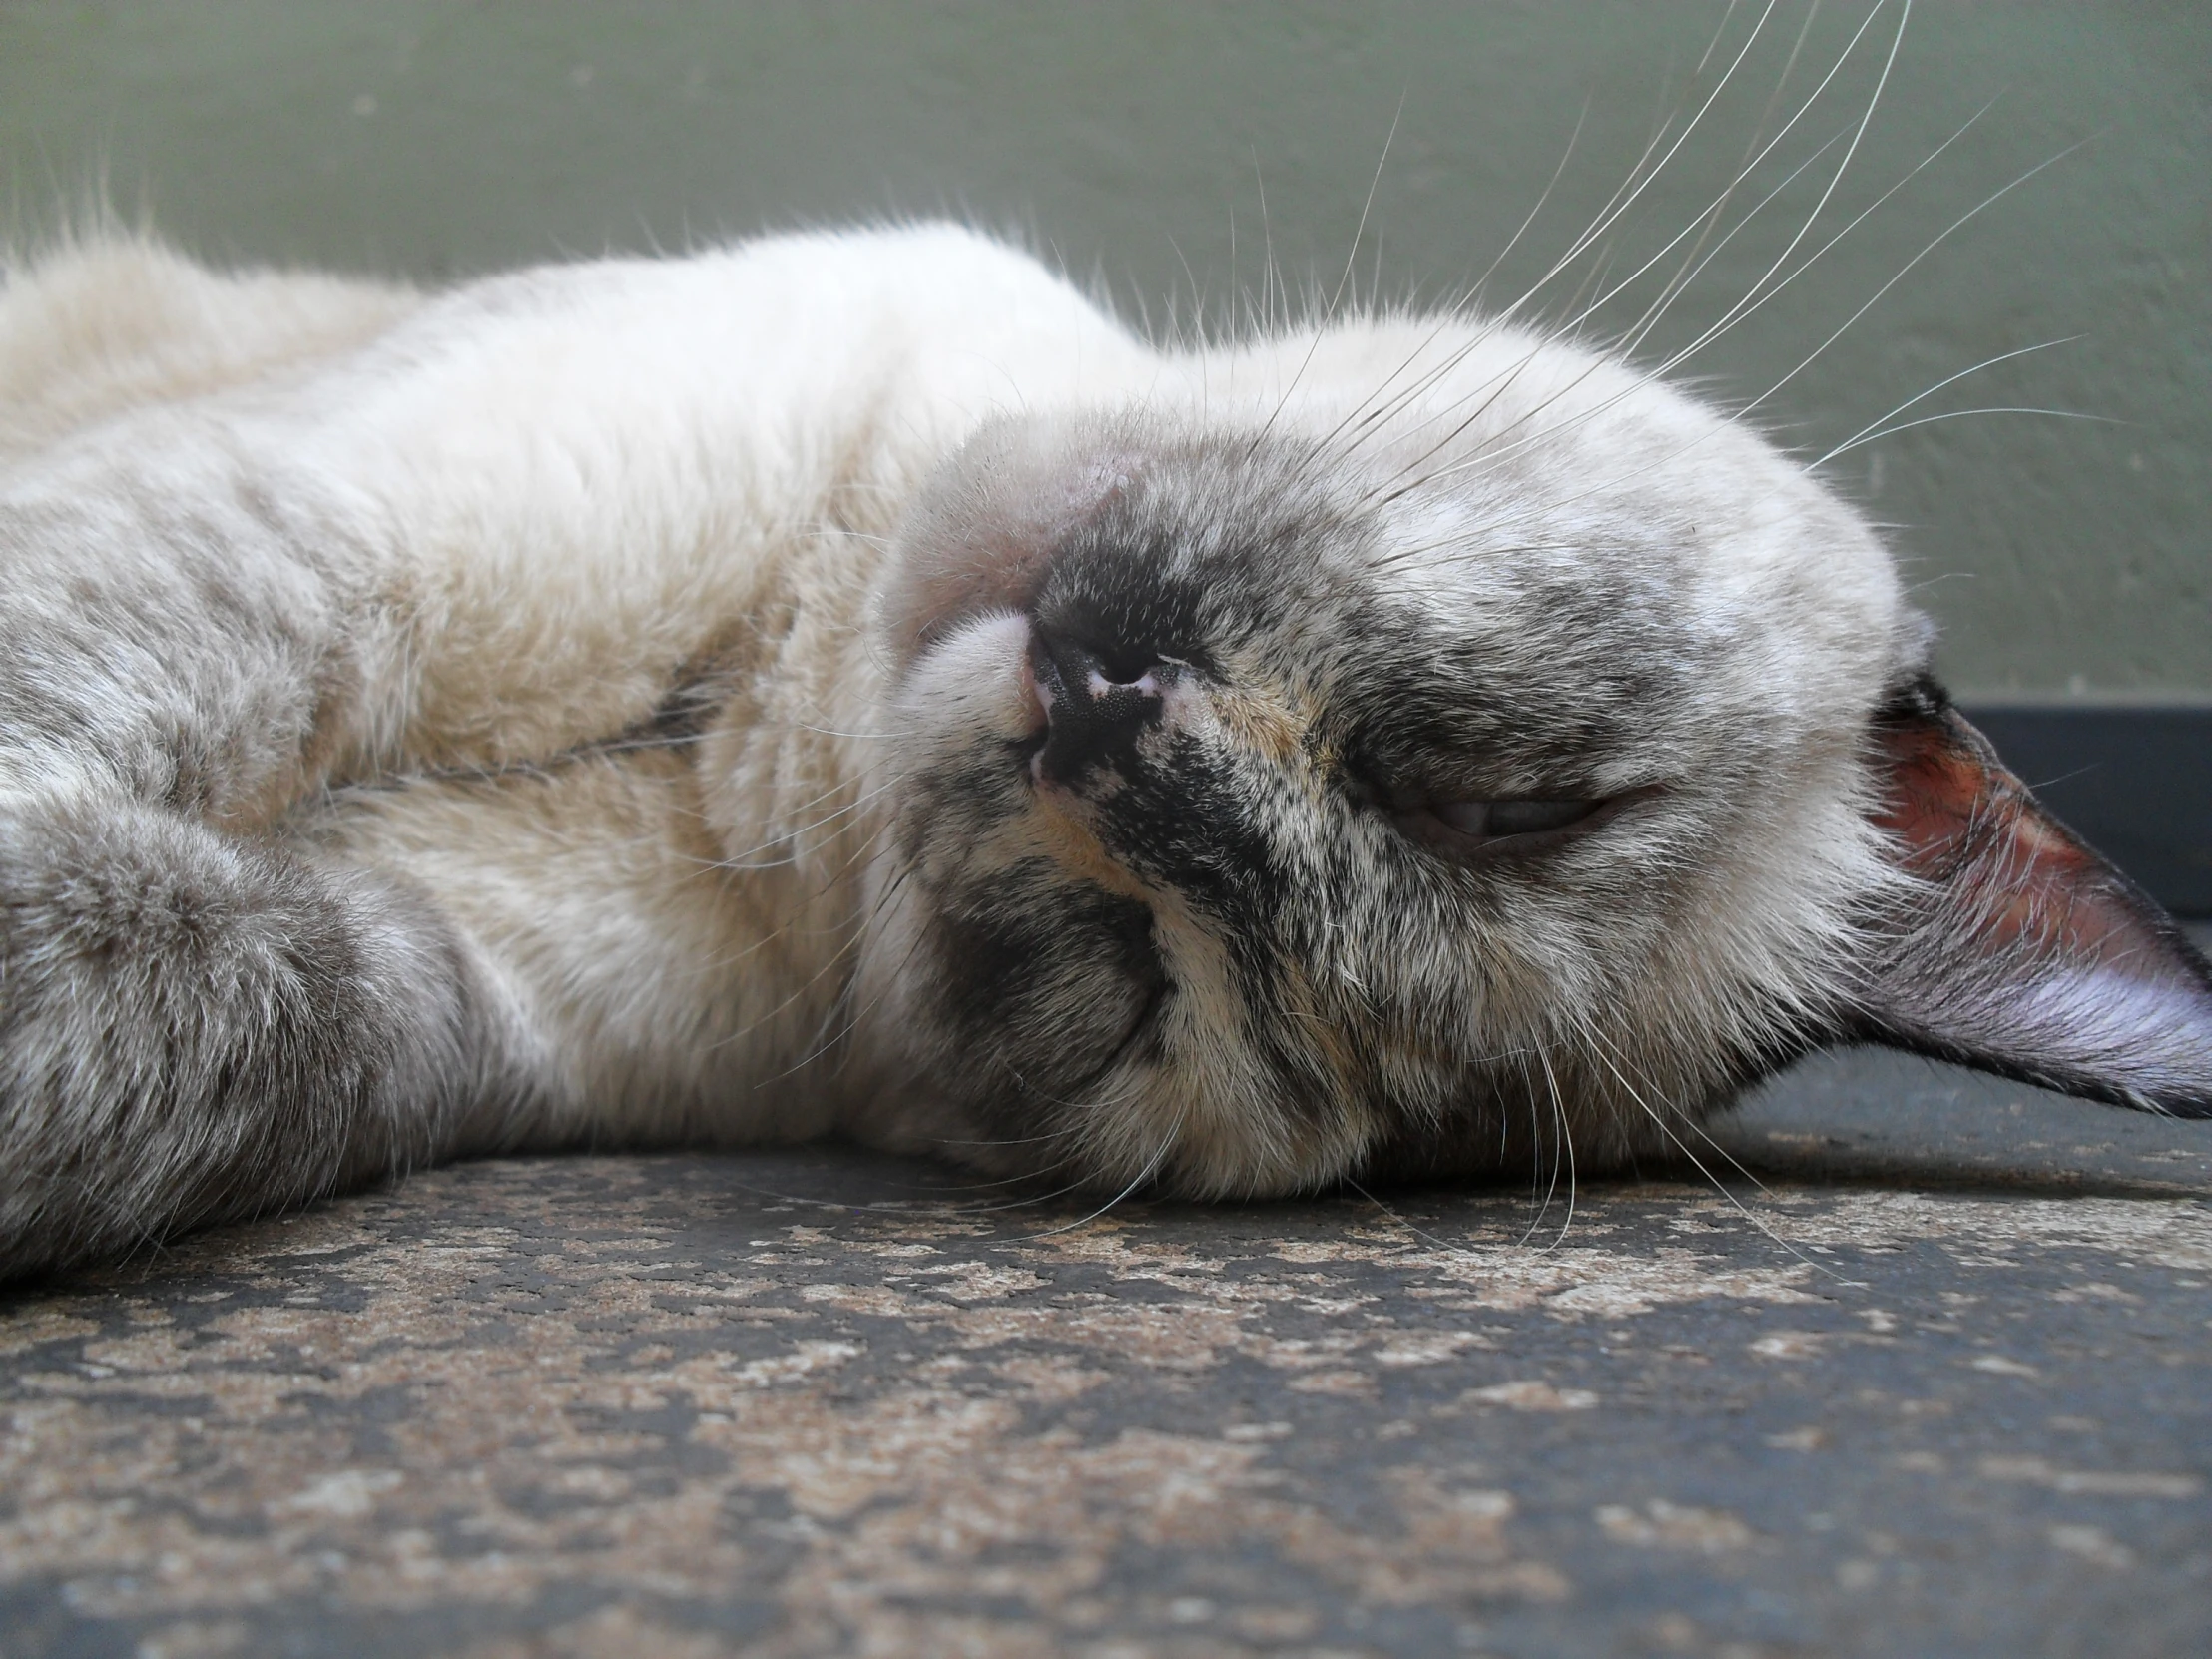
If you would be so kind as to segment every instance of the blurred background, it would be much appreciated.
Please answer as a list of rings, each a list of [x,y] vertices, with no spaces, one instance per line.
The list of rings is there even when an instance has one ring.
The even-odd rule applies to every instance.
[[[1944,635],[1942,668],[1974,705],[2109,720],[2151,710],[2164,727],[2129,726],[2150,774],[2208,770],[2201,710],[2212,694],[2212,8],[2199,0],[1924,0],[1912,7],[1802,0],[1407,0],[1383,4],[811,0],[710,6],[637,0],[0,0],[0,184],[19,240],[95,190],[209,260],[307,264],[444,281],[515,263],[688,247],[765,228],[953,213],[1026,240],[1141,322],[1225,327],[1351,277],[1361,296],[1482,299],[1612,339],[1700,384],[1812,459],[1833,479],[1886,524]],[[2038,783],[2102,764],[2053,752]]]

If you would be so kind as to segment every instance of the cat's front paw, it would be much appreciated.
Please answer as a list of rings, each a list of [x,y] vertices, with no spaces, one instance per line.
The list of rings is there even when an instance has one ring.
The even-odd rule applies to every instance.
[[[357,1174],[423,1156],[435,1099],[457,1073],[454,971],[374,891],[270,846],[236,839],[158,807],[57,796],[42,802],[18,792],[0,806],[0,1277],[119,1253],[198,1222],[299,1202]]]

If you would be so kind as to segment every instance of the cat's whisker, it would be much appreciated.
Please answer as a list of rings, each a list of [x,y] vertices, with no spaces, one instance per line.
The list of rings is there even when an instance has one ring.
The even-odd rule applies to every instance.
[[[1988,107],[1980,111],[1752,304],[1733,308],[1728,316],[1626,387],[1564,421],[1538,429],[1500,448],[1485,447],[1469,459],[1436,469],[1405,488],[1425,486],[1462,474],[1481,475],[1528,448],[1594,419],[1631,399],[1643,388],[1668,378],[1684,361],[1748,317],[1794,281],[1959,138]],[[2003,196],[2072,151],[2077,144],[2027,171],[1954,221],[1909,261],[1817,348],[1759,396],[1728,413],[1728,422],[1737,424],[1802,372],[1947,237]],[[1708,439],[1704,435],[1639,467],[1587,488],[1579,499],[1672,463]],[[1546,402],[1556,402],[1564,390]]]
[[[2083,140],[2065,148],[2025,171],[1957,217],[1910,259],[1840,325],[1826,337],[1793,368],[1747,404],[1732,412],[1731,419],[1741,420],[1781,390],[1815,361],[1924,260],[1959,229],[2003,198],[2055,164],[2071,155],[2089,141]],[[1809,266],[1861,221],[1863,213],[1805,263]],[[1907,181],[1900,181],[1901,185],[1886,193],[1865,211],[1870,214]],[[1966,130],[1962,127],[1935,153],[1938,154]],[[1807,266],[1801,266],[1783,285],[1802,272]],[[1771,293],[1760,298],[1760,305],[1772,297]]]
[[[928,1144],[943,1148],[970,1148],[980,1151],[1002,1150],[1016,1147],[1067,1144],[1068,1150],[1046,1162],[1026,1165],[1016,1173],[988,1181],[967,1184],[955,1190],[987,1190],[1022,1186],[1064,1168],[1081,1157],[1083,1152],[1081,1127],[1070,1124],[1038,1135],[988,1138],[933,1137]],[[1087,1171],[1081,1180],[1043,1196],[1047,1199],[1078,1188],[1090,1179]]]
[[[1384,402],[1383,393],[1453,326],[1450,318],[1441,318],[1424,338],[1415,344],[1366,398],[1352,407],[1315,445],[1314,455],[1318,457],[1357,450],[1360,441],[1443,374],[1472,347],[1464,346],[1450,354],[1446,364],[1424,374]],[[1358,429],[1363,437],[1340,445],[1340,440],[1348,429]]]
[[[1470,1261],[1488,1262],[1492,1259],[1463,1242],[1449,1240],[1423,1229],[1351,1176],[1345,1176],[1342,1183],[1371,1204],[1381,1215],[1415,1239],[1451,1256]]]
[[[1264,443],[1302,381],[1323,338],[1322,324],[1335,320],[1358,256],[1359,250],[1388,156],[1403,115],[1404,99],[1402,94],[1363,204],[1343,275],[1326,309],[1319,318],[1307,350],[1287,385],[1280,391],[1275,408],[1252,440],[1254,450]]]
[[[1534,204],[1492,258],[1489,264],[1456,300],[1447,302],[1443,308],[1445,316],[1463,319],[1474,314],[1481,293],[1492,276],[1517,246],[1550,201],[1570,162],[1589,115],[1591,100],[1586,96],[1560,158]]]
[[[926,1190],[955,1194],[993,1195],[1007,1189],[1035,1185],[1042,1178],[1066,1166],[1072,1154],[1048,1162],[1024,1168],[1020,1173],[986,1181],[966,1182],[932,1187]],[[964,1216],[989,1214],[1034,1207],[1080,1189],[1080,1182],[1042,1193],[1025,1194],[1002,1203],[987,1202],[985,1197],[955,1199],[945,1207],[951,1213]],[[940,1139],[929,1144],[943,1148],[972,1148],[979,1151],[1035,1144],[1053,1137],[1023,1137],[1004,1141]]]
[[[1095,1183],[1087,1177],[1037,1192],[1006,1198],[1003,1202],[980,1203],[963,1206],[959,1213],[964,1216],[1009,1215],[1015,1212],[1037,1210],[1095,1187]],[[1050,1237],[1060,1229],[1041,1234],[1017,1235],[1003,1241],[1007,1244],[1027,1244],[1039,1238]]]
[[[1747,161],[1739,166],[1736,174],[1718,198],[1704,211],[1692,217],[1688,225],[1634,272],[1611,286],[1602,297],[1583,310],[1580,316],[1554,327],[1549,337],[1569,337],[1578,331],[1580,321],[1592,314],[1607,301],[1646,272],[1671,249],[1701,225],[1709,226],[1716,221],[1719,213],[1752,170],[1772,152],[1803,117],[1806,112],[1814,106],[1845,63],[1849,62],[1866,31],[1884,8],[1887,0],[1882,0],[1863,19],[1859,28],[1836,58],[1820,83],[1778,132],[1762,147],[1756,133],[1746,146]],[[1663,286],[1661,295],[1630,330],[1630,340],[1640,339],[1672,303],[1674,298],[1681,292],[1710,260],[1710,253],[1701,259],[1694,250],[1685,260],[1683,271]],[[1608,213],[1601,212],[1599,218],[1585,234],[1551,270],[1547,272],[1515,305],[1506,308],[1506,315],[1516,314],[1518,308],[1548,284],[1552,277],[1594,244],[1596,232],[1609,225]],[[1819,9],[1811,8],[1785,63],[1781,78],[1769,100],[1768,113],[1770,117],[1787,79],[1790,69],[1795,63],[1809,34],[1813,17]],[[1700,120],[1738,68],[1765,25],[1767,15],[1763,13],[1759,24],[1745,42],[1745,46],[1731,65],[1729,74],[1708,98],[1698,115]],[[1725,33],[1725,21],[1708,45],[1707,58]],[[1670,160],[1688,134],[1687,128],[1662,161]],[[1824,144],[1814,156],[1792,173],[1792,178],[1828,147]],[[1860,126],[1862,132],[1872,106],[1862,116]],[[1748,215],[1738,228],[1752,217]],[[1570,303],[1568,309],[1572,312],[1575,306]],[[1698,123],[1694,120],[1689,126],[1693,127]],[[1901,35],[1904,21],[1901,17]],[[1764,117],[1759,126],[1765,126]],[[1905,9],[1909,16],[1910,5]],[[1622,203],[1622,210],[1629,204]]]
[[[2034,406],[1982,406],[1934,414],[1876,430],[1834,450],[1825,459],[1829,459],[1912,429],[1960,418],[1995,415],[2030,415],[2118,426],[2132,424],[2124,420],[2085,412]]]
[[[809,854],[810,848],[802,844],[804,838],[845,818],[862,812],[872,803],[894,790],[907,776],[901,771],[862,793],[849,802],[807,823],[779,830],[775,836],[743,850],[716,858],[693,860],[703,869],[736,872],[758,872],[789,867]],[[845,786],[840,784],[801,806],[802,811],[838,792]],[[788,856],[762,861],[760,855],[778,847],[790,848]]]
[[[970,1147],[984,1150],[1019,1146],[1069,1143],[1068,1150],[1060,1156],[995,1181],[972,1184],[977,1188],[1015,1186],[1062,1168],[1082,1157],[1093,1129],[1088,1124],[1078,1121],[1063,1124],[1038,1135],[984,1139],[934,1137],[931,1144],[946,1147]],[[1122,1097],[1072,1102],[1051,1095],[1026,1081],[1015,1068],[1006,1068],[1024,1090],[1064,1110],[1080,1114],[1114,1108],[1139,1092],[1136,1083]],[[1043,1202],[1091,1183],[1088,1173],[1071,1184],[1023,1203]]]
[[[1405,463],[1400,474],[1411,471],[1432,456],[1448,446],[1490,407],[1494,405],[1497,396],[1509,387],[1512,374],[1499,376],[1472,389],[1451,403],[1425,416],[1421,424],[1425,425],[1446,417],[1462,404],[1481,392],[1496,387],[1491,397],[1470,415],[1464,418],[1423,454]],[[1701,215],[1699,220],[1693,220],[1689,226],[1641,267],[1575,315],[1552,331],[1550,335],[1539,338],[1532,347],[1528,356],[1522,359],[1522,363],[1532,360],[1543,348],[1549,339],[1563,333],[1570,333],[1576,330],[1582,321],[1591,316],[1616,294],[1649,269],[1670,248],[1684,236],[1689,234],[1705,216]],[[1699,270],[1720,252],[1734,236],[1753,220],[1765,206],[1771,202],[1834,144],[1833,138],[1801,164],[1739,221],[1714,249],[1709,252],[1699,266]],[[1461,347],[1452,359],[1448,359],[1438,373],[1446,372],[1457,358],[1473,348],[1485,335],[1478,335],[1476,339]],[[1729,190],[1716,200],[1710,212],[1717,212],[1733,192],[1736,184],[1732,183]],[[1647,314],[1646,326],[1657,319],[1664,309],[1663,303],[1656,311]],[[1568,309],[1573,312],[1579,298],[1570,298]],[[1543,407],[1548,406],[1548,402],[1537,406],[1529,413],[1539,413]],[[1673,290],[1678,293],[1685,284],[1677,284]],[[1562,388],[1561,395],[1574,388],[1570,387]],[[1739,180],[1749,172],[1748,168],[1739,176]],[[1585,277],[1585,286],[1590,282],[1591,277]],[[1492,434],[1492,441],[1500,434]],[[1777,134],[1777,143],[1782,135]],[[1497,326],[1493,322],[1492,331]]]
[[[1353,413],[1361,416],[1360,425],[1370,428],[1380,417],[1384,418],[1427,387],[1447,375],[1459,362],[1507,325],[1516,311],[1574,257],[1571,253],[1552,272],[1541,277],[1523,298],[1490,317],[1474,317],[1475,331],[1471,337],[1447,355],[1443,361],[1409,387],[1404,395],[1387,405],[1382,405],[1363,415],[1361,411],[1368,408],[1382,388],[1372,394],[1368,403],[1356,407]],[[1588,112],[1588,105],[1586,100],[1566,149],[1537,202],[1493,259],[1491,265],[1462,299],[1446,307],[1439,321],[1438,332],[1451,321],[1461,319],[1488,277],[1519,241],[1549,199],[1565,169]],[[1382,382],[1385,387],[1405,365],[1401,366]],[[1456,405],[1446,405],[1446,411]],[[1432,414],[1428,419],[1438,418]]]
[[[799,917],[792,916],[743,947],[729,954],[703,958],[696,971],[703,976],[723,972],[793,934],[799,924]],[[831,871],[824,884],[802,900],[798,908],[804,912],[835,889],[841,875],[870,850],[869,844],[864,843],[836,869]],[[900,868],[887,883],[873,911],[860,923],[858,931],[862,933],[907,877],[908,869]],[[761,1022],[757,1022],[713,1045],[719,1047],[750,1033]],[[802,994],[814,981],[797,993]],[[883,832],[879,827],[875,834]]]
[[[1803,113],[1804,106],[1767,141],[1762,143],[1821,10],[1817,0],[1806,8],[1806,13],[1766,104],[1747,138],[1737,174],[1709,210],[1691,222],[1700,229],[1696,240],[1650,309],[1643,329],[1632,328],[1619,348],[1622,355],[1632,355],[1640,346],[1643,335],[1670,308],[1674,297],[1689,287],[1713,257],[1703,252],[1712,232],[1750,171],[1776,147]],[[1713,250],[1716,254],[1752,216],[1747,214]],[[1838,68],[1849,55],[1849,46],[1837,59]]]
[[[1807,465],[1810,469],[1817,469],[1838,456],[1879,435],[1878,430],[1901,414],[1961,379],[2001,363],[2081,340],[2086,335],[2073,334],[2039,342],[1991,356],[1947,376],[1902,402]]]
[[[911,872],[911,865],[901,867],[880,893],[866,915],[853,926],[851,938],[838,953],[838,958],[863,943],[881,918]],[[863,1005],[852,1009],[842,1028],[821,1046],[816,1054],[808,1056],[808,1062],[850,1036],[862,1020],[880,1004],[880,994]],[[888,982],[895,983],[911,965],[914,956],[923,942],[918,932],[897,967],[886,976]],[[851,993],[854,981],[849,977],[841,988],[837,1000],[831,1004],[829,1019],[833,1020],[838,1007]],[[872,849],[868,844],[862,844],[832,878],[831,885],[852,863]],[[835,964],[837,958],[833,958],[801,989],[802,993],[820,980],[824,973]],[[790,1073],[779,1074],[779,1080]],[[879,827],[877,833],[881,833],[884,827]]]
[[[1451,466],[1414,479],[1408,475],[1442,452],[1517,386],[1520,376],[1545,354],[1548,342],[1534,339],[1508,370],[1495,377],[1486,388],[1490,394],[1452,429],[1402,465],[1393,477],[1377,483],[1367,499],[1372,503],[1386,505],[1459,469]],[[1571,381],[1529,411],[1531,415],[1568,394],[1600,370],[1600,360],[1593,357]],[[1511,423],[1518,426],[1525,415]]]
[[[1729,85],[1761,36],[1779,0],[1769,0],[1730,64],[1711,91],[1656,162],[1645,165],[1666,139],[1665,127],[1656,132],[1622,184],[1589,225],[1519,298],[1502,309],[1498,319],[1503,322],[1516,316],[1552,279],[1603,238],[1680,152]],[[1726,27],[1726,17],[1715,33],[1715,40]]]
[[[1097,1221],[1118,1206],[1153,1178],[1184,1130],[1187,1119],[1187,1109],[1165,1135],[1153,1156],[1132,1180],[1113,1197],[1093,1211],[1073,1222],[1030,1236],[1022,1242],[1033,1242],[1071,1232]]]
[[[1751,306],[1775,273],[1781,270],[1821,217],[1849,169],[1880,104],[1910,24],[1913,0],[1903,0],[1898,26],[1876,84],[1844,154],[1822,194],[1789,243],[1762,274],[1754,279],[1738,302],[1738,307]],[[1839,69],[1887,2],[1881,0],[1868,16],[1837,62]],[[1725,316],[1715,331],[1724,333],[1730,324]],[[1829,83],[1825,79],[1815,96]]]
[[[1351,454],[1425,391],[1449,377],[1456,367],[1503,331],[1507,321],[1502,317],[1476,320],[1471,334],[1387,403],[1375,405],[1358,420],[1362,435],[1340,446],[1341,453]],[[1541,338],[1532,340],[1528,353],[1497,373],[1473,385],[1448,402],[1422,414],[1403,436],[1449,419],[1468,402],[1488,391],[1492,396],[1470,417],[1462,418],[1449,434],[1423,455],[1401,464],[1400,476],[1448,444],[1510,387],[1520,370],[1542,353],[1546,342]],[[1431,340],[1441,334],[1451,318],[1441,320]],[[1384,381],[1385,385],[1403,371],[1403,364]],[[1414,357],[1430,342],[1425,340],[1413,350]]]
[[[880,996],[860,1007],[847,1009],[855,980],[848,974],[825,1012],[814,1042],[797,1060],[780,1070],[757,1079],[751,1086],[756,1090],[789,1080],[845,1042],[880,1001]],[[856,946],[866,938],[866,925],[859,925],[852,928],[852,943]],[[810,986],[823,976],[818,974]]]
[[[1571,1229],[1578,1192],[1571,1123],[1547,1047],[1538,1043],[1535,1053],[1546,1078],[1547,1095],[1557,1133],[1553,1149],[1551,1181],[1538,1214],[1531,1222],[1529,1233],[1548,1215],[1563,1161],[1567,1177],[1567,1210],[1559,1234],[1543,1249],[1546,1254],[1562,1246]]]
[[[901,742],[917,735],[913,730],[887,731],[864,731],[830,728],[803,722],[762,720],[754,723],[758,728],[802,732],[814,735],[860,741],[885,742]]]
[[[962,1201],[942,1207],[954,1214],[965,1216],[996,1214],[1038,1207],[1097,1184],[1088,1171],[1082,1177],[1047,1191],[1023,1194],[999,1203]],[[1078,1154],[1073,1153],[1001,1179],[929,1190],[959,1192],[980,1192],[996,1188],[1014,1187],[1035,1182],[1037,1178],[1064,1167]],[[1061,1138],[1057,1135],[996,1140],[966,1141],[939,1139],[931,1143],[942,1146],[964,1145],[985,1148],[1024,1145]]]
[[[1710,247],[1700,246],[1687,256],[1680,274],[1643,314],[1624,331],[1616,345],[1619,355],[1630,358],[1664,318],[1676,300],[1691,287],[1709,266],[1844,137],[1839,132],[1823,142],[1777,182]],[[1716,216],[1736,192],[1734,184],[1714,206]],[[1586,314],[1593,315],[1620,290],[1616,289],[1597,301]]]
[[[1499,448],[1495,447],[1496,438],[1503,434],[1493,434],[1482,450],[1466,461],[1439,469],[1419,481],[1424,483],[1451,476],[1462,471],[1483,471],[1515,453],[1585,420],[1594,418],[1627,397],[1632,396],[1642,386],[1669,375],[1693,354],[1731,329],[1785,288],[1836,245],[1871,214],[1882,206],[1916,176],[1938,157],[1985,112],[1986,107],[1969,120],[1919,164],[1880,196],[1817,251],[1780,281],[1767,286],[1776,271],[1787,262],[1788,254],[1799,245],[1832,195],[1873,113],[1875,100],[1879,99],[1882,86],[1878,83],[1875,95],[1862,115],[1855,131],[1851,148],[1816,206],[1812,215],[1808,217],[1783,254],[1753,285],[1751,290],[1737,301],[1720,320],[1703,331],[1688,345],[1679,350],[1633,385],[1592,409],[1581,412],[1569,422],[1539,429],[1516,443]],[[1860,29],[1812,96],[1801,103],[1798,113],[1791,118],[1793,125],[1819,96],[1833,78],[1882,7],[1879,3],[1863,22]],[[1830,146],[1825,144],[1803,163],[1742,220],[1729,234],[1730,239],[1800,174]],[[1885,83],[1910,13],[1909,3],[1901,16],[1900,33],[1893,40],[1890,56],[1886,61],[1883,74]],[[1663,306],[1643,320],[1632,334],[1632,338],[1639,339],[1655,324],[1663,310]],[[1552,399],[1527,412],[1533,414],[1573,389],[1572,385],[1562,388]],[[1720,250],[1716,247],[1704,257],[1706,262],[1717,255]],[[1409,464],[1408,470],[1428,457],[1424,456]],[[1594,312],[1597,306],[1593,305],[1583,313],[1585,317]],[[1453,432],[1454,438],[1471,420]],[[1438,452],[1445,445],[1438,445],[1430,454]],[[1675,288],[1676,293],[1681,292],[1684,285]],[[1776,134],[1776,143],[1784,135]],[[1671,305],[1673,299],[1669,298],[1665,303]],[[1633,276],[1620,285],[1634,279]]]
[[[1646,1100],[1615,1062],[1606,1038],[1593,1022],[1581,1022],[1581,1030],[1591,1049],[1629,1096],[1673,1147],[1686,1158],[1715,1192],[1726,1199],[1741,1216],[1768,1239],[1810,1269],[1832,1279],[1842,1277],[1792,1244],[1740,1199],[1697,1156],[1679,1134],[1675,1124]],[[1723,1151],[1733,1165],[1736,1161]]]
[[[1737,424],[1803,372],[1911,271],[1958,229],[2006,195],[2081,147],[2076,143],[2027,170],[1959,216],[1918,252],[1866,301],[1792,369],[1755,398],[1727,414],[1728,423]],[[1989,106],[1982,109],[1811,256],[1752,307],[1764,304],[1966,132]],[[1568,498],[1569,504],[1674,464],[1709,439],[1709,433],[1660,455],[1641,466],[1585,488],[1580,495]],[[1458,465],[1438,469],[1420,482],[1434,482],[1461,472],[1478,472],[1508,454],[1574,423],[1570,422],[1538,433],[1500,453],[1486,452]],[[1638,385],[1656,382],[1717,336],[1710,330],[1644,376]],[[1632,387],[1578,418],[1588,420],[1633,395]],[[2094,418],[2067,411],[2021,410],[2078,418]],[[1748,316],[1748,310],[1727,323],[1733,328]]]

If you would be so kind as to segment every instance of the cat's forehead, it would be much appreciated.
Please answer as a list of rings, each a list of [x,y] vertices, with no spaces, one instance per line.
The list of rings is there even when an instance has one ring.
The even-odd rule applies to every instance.
[[[1060,538],[1048,574],[1101,596],[1183,584],[1197,589],[1224,629],[1242,622],[1297,628],[1322,609],[1382,605],[1440,649],[1500,629],[1540,632],[1560,651],[1604,650],[1612,640],[1667,641],[1684,652],[1714,649],[1745,629],[1804,633],[1811,647],[1838,621],[1887,622],[1898,602],[1889,556],[1859,522],[1780,455],[1720,422],[1657,436],[1639,427],[1634,410],[1604,409],[1579,430],[1547,434],[1524,450],[1436,440],[1431,423],[1407,421],[1355,444],[1336,431],[1344,411],[1320,399],[1284,412],[1267,431],[1157,428],[1151,445],[1121,442],[1116,486]],[[1644,387],[1629,402],[1668,404],[1659,387]]]

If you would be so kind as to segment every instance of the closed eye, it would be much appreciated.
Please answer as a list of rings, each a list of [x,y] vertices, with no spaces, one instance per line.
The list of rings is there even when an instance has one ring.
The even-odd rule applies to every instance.
[[[1428,810],[1448,828],[1474,837],[1492,839],[1553,830],[1575,823],[1595,812],[1604,802],[1593,799],[1520,799],[1434,803]]]
[[[1457,858],[1540,851],[1569,841],[1609,821],[1620,808],[1650,792],[1635,791],[1616,797],[1544,797],[1427,801],[1391,807],[1389,815],[1402,832],[1435,852]]]

